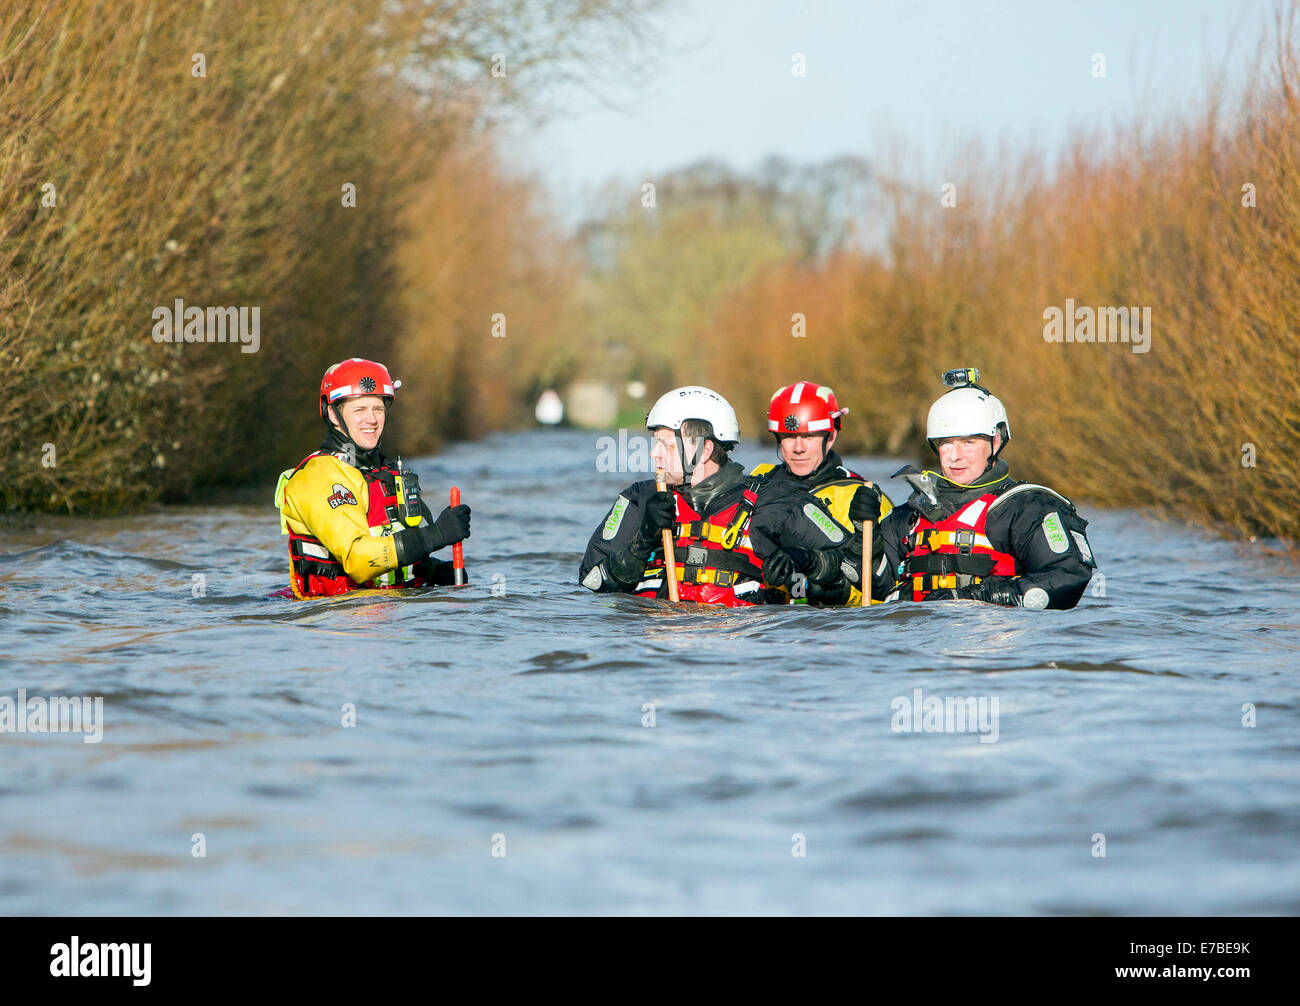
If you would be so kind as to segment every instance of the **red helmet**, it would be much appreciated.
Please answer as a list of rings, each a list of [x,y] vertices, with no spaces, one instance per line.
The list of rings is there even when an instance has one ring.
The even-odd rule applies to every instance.
[[[849,412],[849,408],[840,408],[831,388],[811,382],[801,381],[779,389],[771,398],[768,415],[768,429],[774,433],[793,433],[812,434],[841,429],[841,416]]]
[[[321,417],[328,420],[326,406],[338,403],[347,398],[368,395],[378,395],[393,400],[401,382],[392,379],[386,367],[379,363],[359,358],[352,358],[331,366],[325,373],[321,383],[319,408]]]

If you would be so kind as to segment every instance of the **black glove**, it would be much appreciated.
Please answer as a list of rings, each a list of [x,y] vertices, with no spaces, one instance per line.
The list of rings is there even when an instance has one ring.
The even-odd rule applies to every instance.
[[[810,581],[807,590],[807,599],[810,603],[831,606],[842,606],[847,603],[851,595],[851,587],[847,579],[841,577],[834,585],[827,586]]]
[[[413,528],[404,528],[393,535],[399,566],[410,565],[432,552],[465,539],[470,536],[470,507],[462,504],[444,509],[432,526],[423,525]]]
[[[416,563],[417,570],[431,585],[446,586],[456,585],[454,568],[451,562],[432,557],[428,557]],[[467,570],[462,570],[463,582],[468,583],[469,579]]]
[[[829,550],[818,550],[803,548],[794,548],[785,550],[795,564],[798,570],[806,575],[810,583],[816,583],[823,586],[831,585],[842,576],[840,561],[836,552]]]
[[[785,551],[778,550],[770,556],[762,560],[763,581],[770,586],[789,586],[793,577],[798,570],[795,560]]]
[[[456,506],[445,508],[433,523],[432,530],[437,537],[437,543],[428,551],[435,551],[449,545],[455,544],[470,537],[470,527],[471,511],[468,505],[460,504]]]
[[[937,588],[926,593],[922,600],[925,601],[948,600],[957,599],[957,592],[952,588]]]
[[[864,484],[857,489],[850,503],[848,514],[850,520],[854,522],[856,528],[860,529],[862,524],[869,521],[876,525],[880,522],[881,500],[881,492],[877,487]]]
[[[641,524],[633,544],[636,554],[646,557],[662,544],[662,530],[673,528],[676,518],[676,501],[672,493],[665,490],[648,497],[644,503]]]
[[[983,578],[980,583],[957,589],[954,593],[957,598],[977,600],[1007,606],[1022,606],[1022,596],[1013,579],[1006,577],[993,576]]]

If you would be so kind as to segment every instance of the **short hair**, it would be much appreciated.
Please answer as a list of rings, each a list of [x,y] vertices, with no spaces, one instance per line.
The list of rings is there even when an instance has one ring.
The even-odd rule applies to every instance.
[[[682,437],[707,438],[713,445],[712,460],[720,466],[725,465],[729,460],[729,446],[718,440],[710,421],[698,419],[686,419],[681,426]]]

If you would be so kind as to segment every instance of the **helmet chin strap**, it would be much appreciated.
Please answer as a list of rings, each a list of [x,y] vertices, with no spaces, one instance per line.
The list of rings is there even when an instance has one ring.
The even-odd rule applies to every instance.
[[[696,467],[699,462],[701,453],[707,441],[701,437],[692,458],[688,461],[686,457],[684,443],[680,428],[673,431],[674,432],[682,464],[684,480],[689,484],[693,476]]]
[[[994,437],[990,437],[990,445],[992,446],[993,440],[1000,437],[1001,442],[996,449],[991,452],[986,472],[997,461],[1002,449],[1006,447],[1008,440],[1006,437],[1002,437],[996,430]]]
[[[333,428],[339,429],[346,440],[355,445],[356,442],[352,435],[342,414],[340,406],[336,404],[330,404],[328,408],[335,421]]]

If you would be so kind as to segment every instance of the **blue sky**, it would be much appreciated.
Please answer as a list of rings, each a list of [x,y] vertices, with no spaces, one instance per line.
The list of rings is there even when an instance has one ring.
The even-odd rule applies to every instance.
[[[655,22],[654,65],[616,77],[606,95],[618,106],[611,109],[578,90],[556,94],[548,124],[528,127],[509,141],[517,169],[537,173],[571,216],[596,186],[612,177],[638,184],[665,170],[709,156],[750,168],[772,152],[811,162],[846,153],[878,159],[905,140],[910,161],[941,171],[965,140],[1057,151],[1075,131],[1194,107],[1215,68],[1227,69],[1229,82],[1239,82],[1252,60],[1260,29],[1271,16],[1273,0],[1057,0],[998,2],[943,0],[676,0]],[[796,51],[806,57],[807,77],[795,78],[790,71]],[[1094,52],[1106,56],[1106,78],[1092,76]]]

